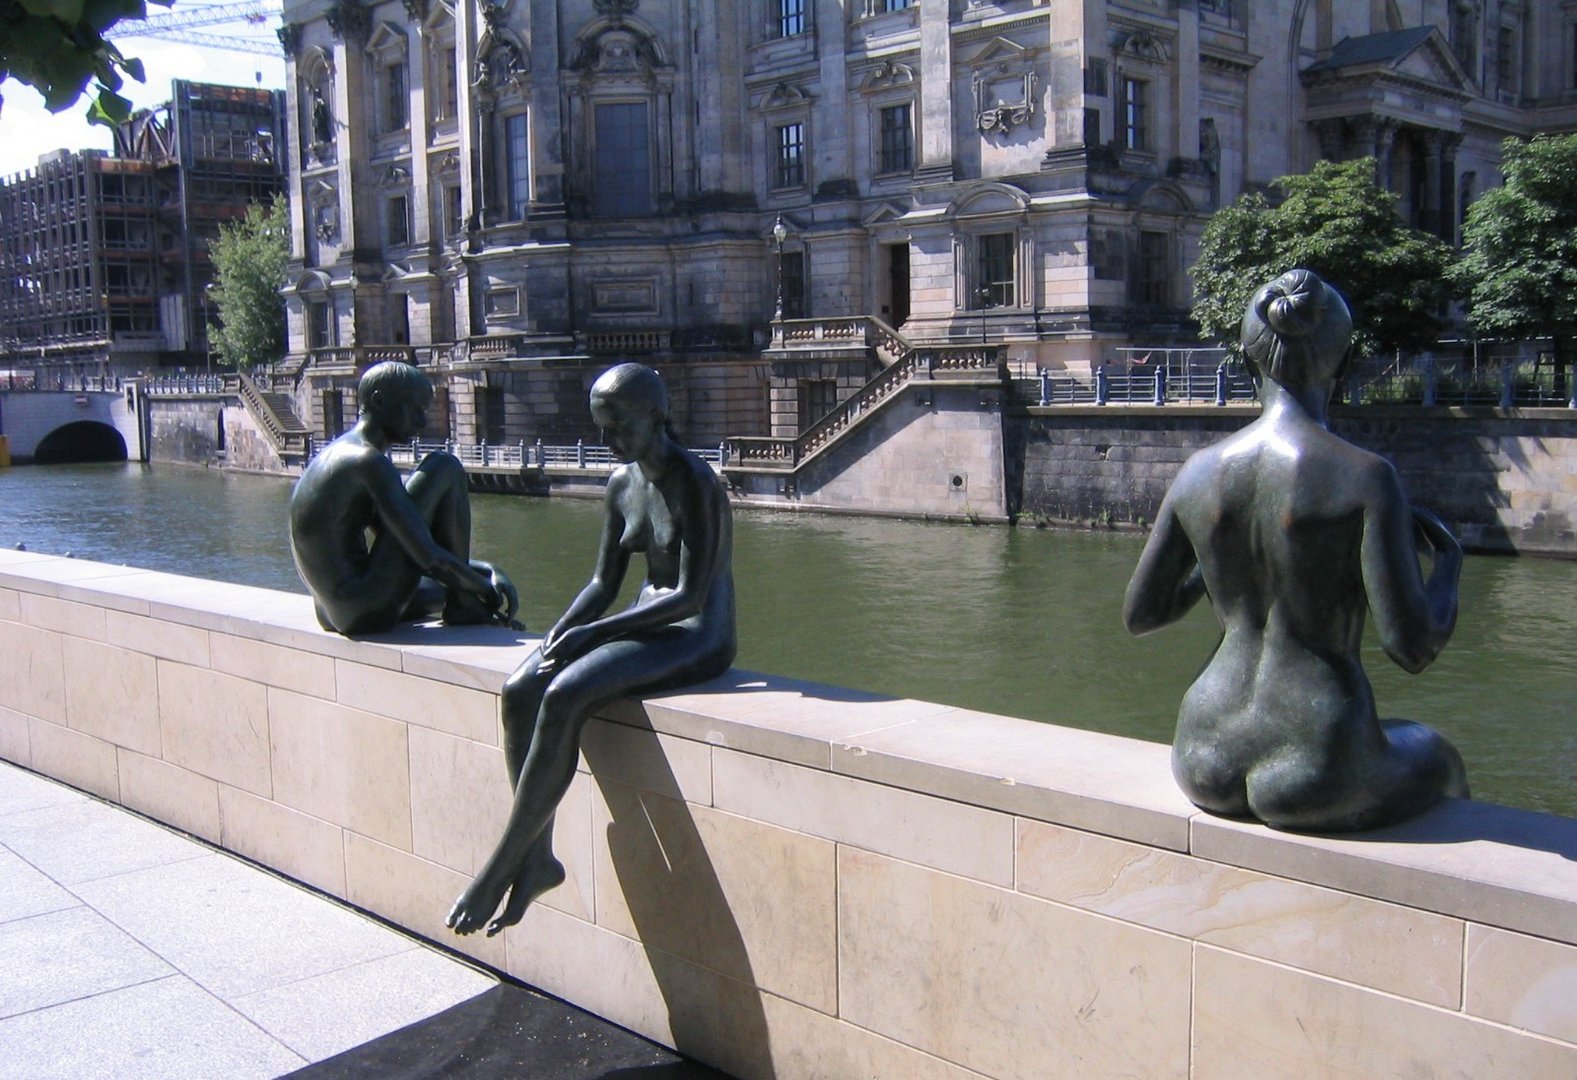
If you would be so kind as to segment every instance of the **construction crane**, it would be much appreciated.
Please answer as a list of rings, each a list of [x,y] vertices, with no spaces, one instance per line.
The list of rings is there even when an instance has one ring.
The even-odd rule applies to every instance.
[[[224,34],[194,32],[194,28],[243,22],[264,29],[277,22],[281,12],[280,0],[243,0],[243,2],[183,6],[181,10],[139,19],[121,20],[104,35],[108,38],[148,37],[208,48],[276,57],[280,55],[280,46],[275,41]]]

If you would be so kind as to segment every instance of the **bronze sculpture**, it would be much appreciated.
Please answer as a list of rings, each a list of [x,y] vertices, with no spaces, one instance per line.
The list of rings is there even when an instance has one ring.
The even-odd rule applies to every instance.
[[[1187,460],[1169,491],[1126,593],[1124,619],[1130,633],[1145,634],[1179,619],[1201,596],[1209,596],[1224,636],[1181,704],[1172,758],[1174,775],[1191,802],[1214,814],[1255,817],[1277,828],[1320,831],[1367,829],[1410,817],[1443,796],[1468,796],[1461,756],[1437,731],[1413,721],[1379,720],[1359,655],[1366,608],[1373,614],[1381,643],[1390,659],[1415,674],[1434,660],[1454,629],[1462,552],[1454,537],[1432,513],[1410,507],[1390,463],[1336,437],[1326,427],[1326,409],[1346,362],[1352,319],[1341,296],[1308,270],[1284,275],[1257,291],[1244,316],[1241,342],[1262,400],[1262,416],[1239,432]],[[1419,567],[1420,550],[1432,556],[1427,580]]]
[[[313,456],[292,492],[289,507],[291,549],[298,573],[313,597],[318,621],[326,629],[353,636],[385,631],[402,621],[441,617],[446,624],[498,623],[512,626],[519,599],[511,581],[489,563],[469,559],[471,520],[466,476],[459,460],[444,451],[427,455],[404,483],[386,453],[391,445],[408,441],[421,433],[434,390],[426,375],[412,365],[391,361],[369,367],[359,382],[360,414],[356,425]]]
[[[574,777],[581,730],[594,709],[623,695],[680,687],[720,675],[731,666],[736,650],[731,511],[726,490],[710,467],[675,441],[669,428],[667,391],[655,370],[633,363],[612,368],[598,378],[590,391],[590,410],[610,449],[624,464],[612,474],[607,488],[603,529],[592,579],[503,688],[501,709],[506,765],[515,800],[501,839],[479,874],[452,907],[445,923],[463,935],[486,927],[490,936],[519,921],[533,899],[562,882],[566,873],[551,849],[554,813]],[[618,594],[632,554],[646,555],[647,577],[634,603],[616,614],[604,615]],[[503,913],[492,917],[508,896]]]

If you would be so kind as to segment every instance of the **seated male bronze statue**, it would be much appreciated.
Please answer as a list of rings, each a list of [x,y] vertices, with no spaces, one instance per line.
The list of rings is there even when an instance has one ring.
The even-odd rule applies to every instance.
[[[564,881],[565,873],[551,847],[554,815],[574,776],[583,724],[598,707],[624,695],[676,688],[720,675],[732,664],[736,649],[731,512],[726,489],[710,467],[675,441],[668,426],[668,394],[657,372],[638,364],[622,364],[600,375],[590,391],[591,413],[613,454],[625,463],[612,474],[606,491],[602,534],[591,579],[504,687],[501,704],[505,759],[515,801],[497,848],[449,913],[446,924],[462,935],[486,927],[489,937],[520,920],[533,898]],[[609,615],[634,554],[646,556],[646,579],[633,604]]]
[[[427,454],[404,483],[386,453],[391,445],[411,441],[424,428],[434,389],[425,374],[409,364],[385,361],[368,369],[359,382],[360,416],[354,428],[325,447],[309,462],[291,495],[289,507],[291,549],[298,572],[313,597],[318,621],[326,629],[353,636],[386,631],[401,621],[441,618],[446,624],[512,623],[519,599],[511,581],[488,563],[469,559],[471,518],[466,476],[459,460],[445,451]]]
[[[1172,757],[1174,775],[1187,796],[1202,809],[1227,816],[1253,816],[1276,828],[1339,832],[1376,827],[1414,815],[1441,797],[1469,795],[1462,760],[1450,742],[1419,722],[1380,719],[1359,656],[1366,611],[1372,612],[1381,645],[1392,660],[1415,674],[1434,660],[1454,629],[1462,552],[1456,540],[1434,514],[1411,508],[1391,464],[1328,431],[1326,409],[1346,363],[1352,325],[1344,299],[1316,275],[1298,269],[1259,289],[1242,319],[1242,347],[1263,404],[1260,417],[1238,433],[1188,459],[1170,488],[1127,591],[1124,618],[1130,633],[1145,634],[1181,618],[1200,597],[1208,595],[1224,636],[1181,704]],[[1420,551],[1431,555],[1427,580],[1420,569]]]

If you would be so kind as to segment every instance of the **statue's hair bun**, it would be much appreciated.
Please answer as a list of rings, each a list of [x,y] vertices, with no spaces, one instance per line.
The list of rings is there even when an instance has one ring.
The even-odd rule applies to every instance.
[[[1308,270],[1294,270],[1279,278],[1261,293],[1259,315],[1277,334],[1294,338],[1306,337],[1314,333],[1319,326],[1327,295],[1327,285]]]

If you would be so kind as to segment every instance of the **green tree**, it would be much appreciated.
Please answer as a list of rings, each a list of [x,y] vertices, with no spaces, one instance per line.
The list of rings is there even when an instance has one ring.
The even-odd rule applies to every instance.
[[[50,112],[61,112],[77,102],[93,80],[94,90],[88,112],[89,121],[111,125],[127,118],[132,103],[117,93],[126,77],[144,82],[142,62],[125,56],[103,36],[118,20],[146,17],[145,0],[0,0],[0,80],[11,77],[38,90]]]
[[[1343,293],[1354,311],[1354,346],[1359,355],[1424,348],[1439,336],[1439,313],[1449,298],[1450,248],[1436,237],[1405,225],[1396,209],[1397,197],[1375,184],[1373,158],[1319,163],[1307,174],[1280,177],[1271,186],[1279,201],[1252,192],[1214,214],[1202,232],[1199,258],[1192,271],[1196,292],[1193,313],[1205,336],[1236,346],[1244,307],[1259,286],[1290,269],[1303,268],[1315,271]]]
[[[271,205],[252,203],[242,221],[221,225],[218,238],[209,245],[215,273],[212,295],[221,325],[209,329],[214,348],[222,364],[243,369],[274,362],[283,355],[285,344],[285,312],[280,290],[284,284],[289,255],[289,226],[284,196],[276,196]]]
[[[1557,392],[1564,393],[1567,369],[1573,357],[1573,339],[1577,337],[1577,135],[1540,136],[1528,142],[1510,138],[1502,144],[1504,185],[1486,192],[1470,206],[1463,228],[1464,250],[1454,275],[1467,304],[1470,325],[1480,334],[1523,338],[1550,335],[1554,344]]]

